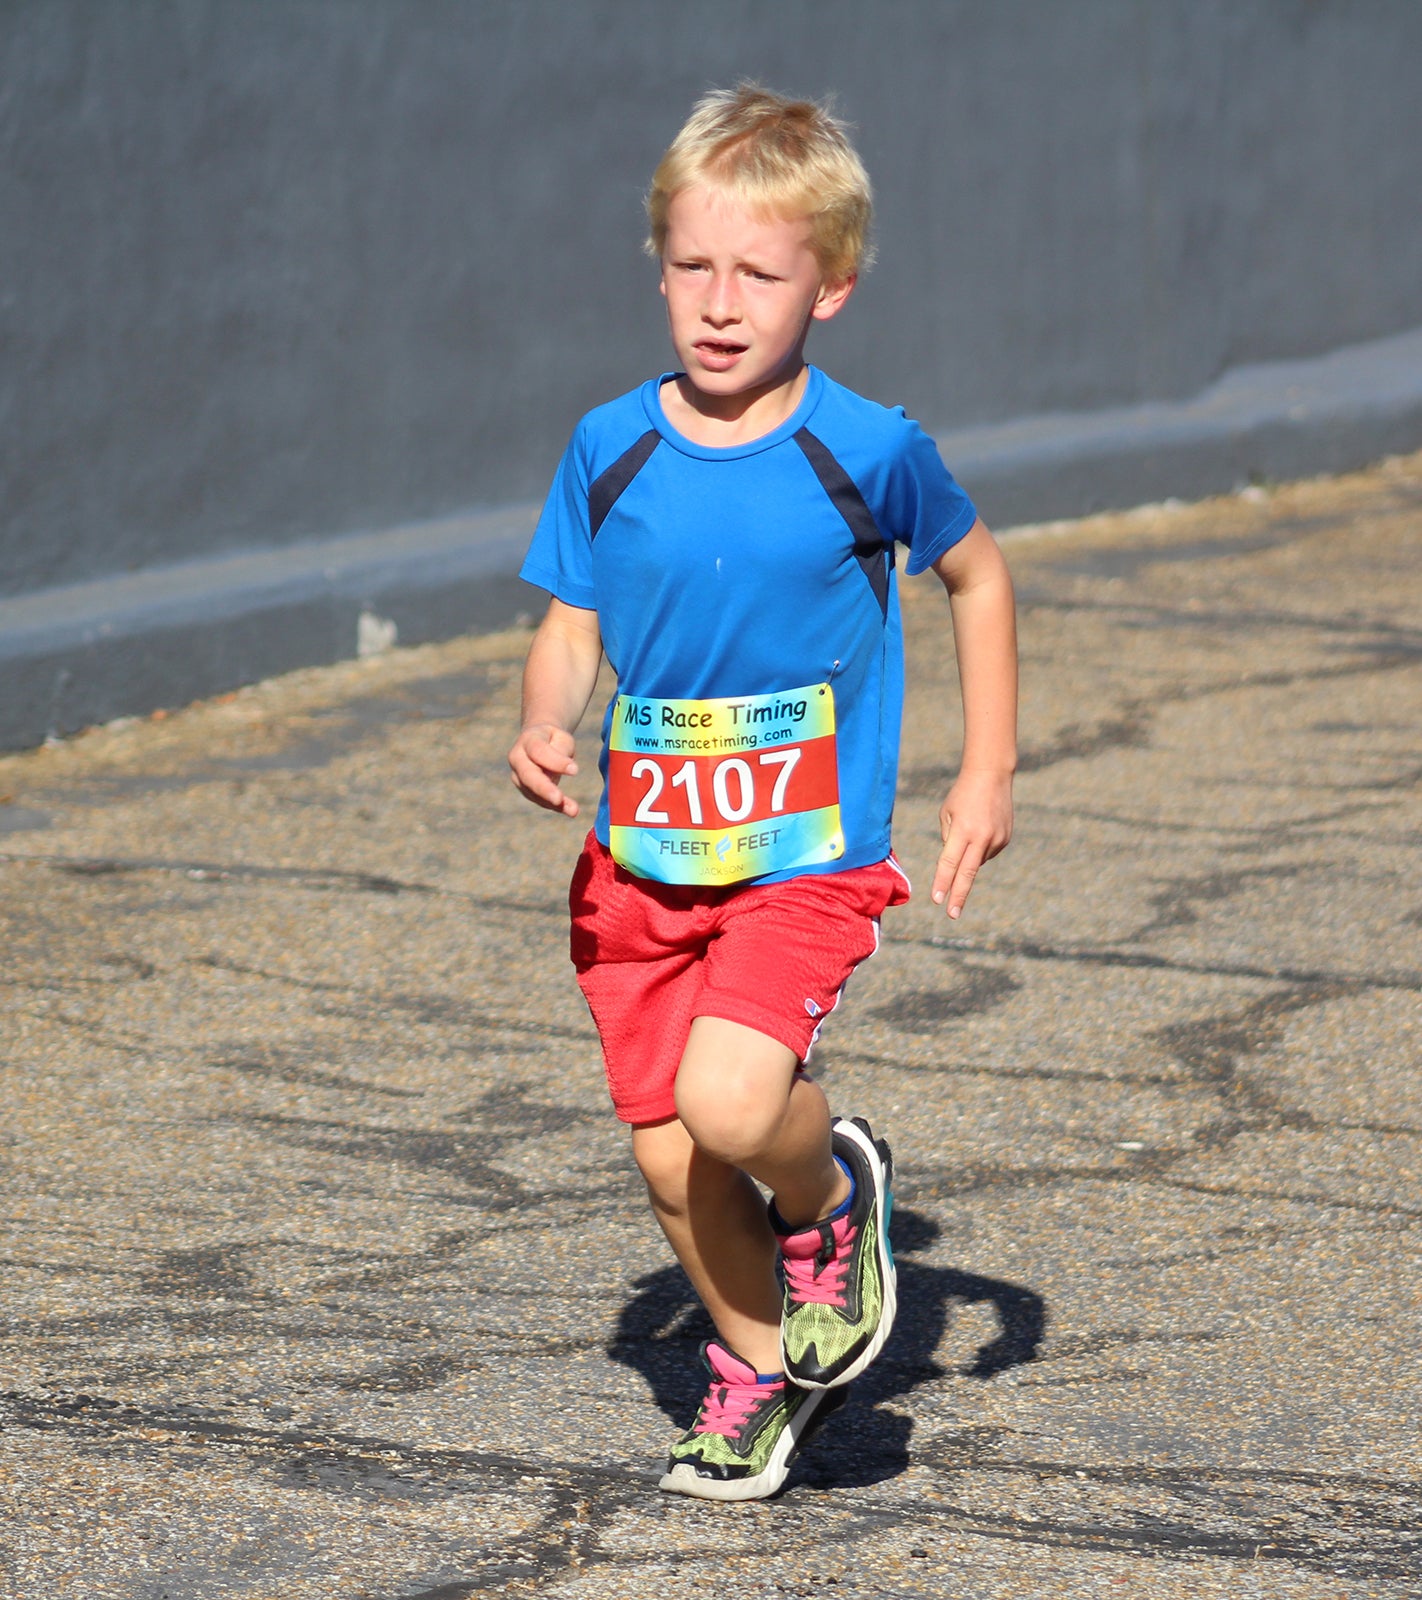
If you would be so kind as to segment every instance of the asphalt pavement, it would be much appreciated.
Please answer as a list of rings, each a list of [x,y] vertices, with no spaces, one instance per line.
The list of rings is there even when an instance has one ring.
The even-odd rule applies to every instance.
[[[1025,723],[1017,837],[953,925],[922,894],[896,914],[816,1054],[835,1109],[868,1117],[896,1148],[901,1316],[892,1341],[771,1502],[722,1508],[657,1493],[664,1449],[696,1410],[704,1322],[656,1232],[603,1089],[596,1040],[566,962],[565,886],[583,829],[526,807],[505,775],[525,631],[370,657],[0,760],[0,1260],[0,1592],[10,1600],[450,1600],[496,1594],[617,1600],[758,1596],[1340,1600],[1422,1594],[1422,1081],[1422,455],[1352,476],[1021,531],[1004,539],[1021,598]],[[911,675],[897,841],[910,875],[925,884],[959,726],[946,603],[929,578],[905,585]]]

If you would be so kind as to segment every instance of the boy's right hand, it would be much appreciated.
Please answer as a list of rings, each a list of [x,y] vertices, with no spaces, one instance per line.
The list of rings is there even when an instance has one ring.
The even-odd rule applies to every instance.
[[[513,783],[525,797],[541,807],[573,817],[579,814],[579,803],[559,788],[561,778],[575,775],[579,769],[573,755],[575,743],[573,735],[555,724],[532,724],[522,730],[508,756]]]

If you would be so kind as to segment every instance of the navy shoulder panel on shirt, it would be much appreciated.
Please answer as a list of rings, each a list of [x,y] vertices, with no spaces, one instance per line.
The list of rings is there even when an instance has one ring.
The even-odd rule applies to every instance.
[[[649,428],[593,480],[589,489],[589,528],[591,537],[596,538],[598,531],[619,497],[630,485],[660,443],[660,436],[655,428]]]
[[[825,379],[820,402],[808,424],[846,471],[871,509],[886,543],[902,542],[909,546],[908,573],[921,572],[967,532],[977,515],[971,501],[945,465],[932,439],[900,406],[887,407],[863,397],[832,380]]]
[[[884,537],[872,512],[854,481],[823,441],[807,427],[801,427],[794,436],[825,492],[848,526],[854,541],[854,555],[865,574],[883,615],[887,617],[889,602],[889,573],[894,561],[893,541]]]

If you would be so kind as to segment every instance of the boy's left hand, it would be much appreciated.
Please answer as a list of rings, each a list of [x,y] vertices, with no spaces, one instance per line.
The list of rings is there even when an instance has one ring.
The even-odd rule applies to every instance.
[[[945,904],[950,919],[958,919],[981,866],[1001,851],[1011,839],[1013,823],[1012,779],[1010,774],[961,772],[940,809],[940,827],[944,845],[937,862],[930,895],[935,904]]]

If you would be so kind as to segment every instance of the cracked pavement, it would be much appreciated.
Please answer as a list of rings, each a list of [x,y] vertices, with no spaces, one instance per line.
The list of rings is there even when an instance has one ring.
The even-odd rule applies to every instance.
[[[0,1153],[6,1198],[0,1218],[0,1592],[10,1600],[452,1600],[487,1594],[674,1600],[695,1595],[1285,1597],[1290,1600],[1422,1595],[1422,1387],[1415,1354],[1422,1294],[1422,455],[1352,476],[1015,532],[1005,540],[1021,600],[1024,706],[1018,833],[952,926],[922,896],[896,914],[815,1054],[835,1109],[868,1116],[896,1146],[901,1317],[893,1339],[769,1504],[720,1507],[658,1495],[662,1453],[696,1408],[703,1320],[659,1240],[602,1087],[596,1040],[566,963],[565,888],[582,829],[524,806],[504,771],[526,633],[474,638],[287,677],[205,704],[0,759]],[[927,878],[957,724],[945,601],[931,581],[904,585],[912,673],[896,839],[911,876]]]

